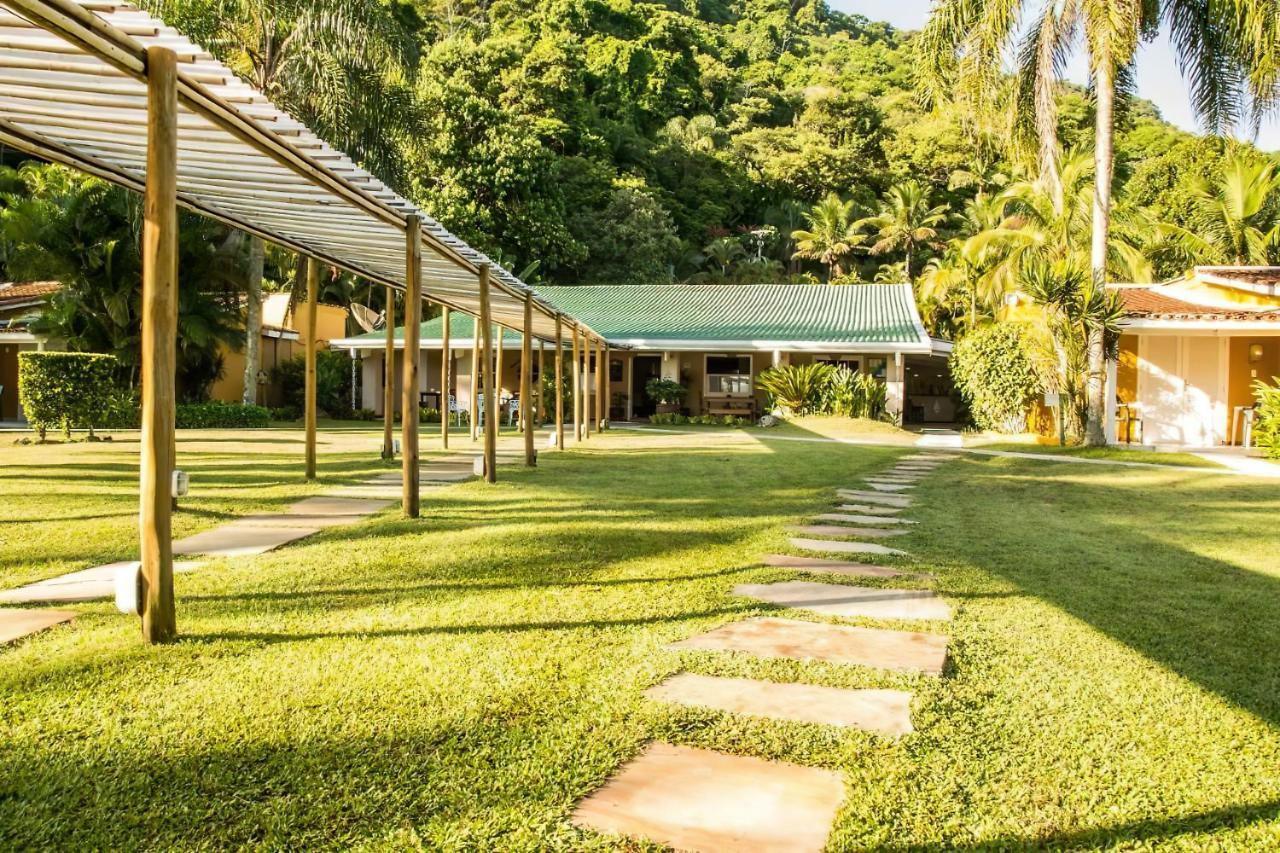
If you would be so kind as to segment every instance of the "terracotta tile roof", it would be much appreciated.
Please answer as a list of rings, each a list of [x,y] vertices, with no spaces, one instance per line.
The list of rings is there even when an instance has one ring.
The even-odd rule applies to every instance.
[[[1246,285],[1269,287],[1280,287],[1280,267],[1274,266],[1204,266],[1195,268],[1195,275],[1200,276],[1208,276],[1218,280],[1235,282]]]
[[[61,283],[54,281],[44,281],[42,282],[12,282],[0,283],[0,308],[8,307],[9,303],[17,303],[41,300],[62,288]]]
[[[1115,289],[1120,295],[1127,314],[1134,318],[1182,320],[1218,320],[1280,322],[1280,309],[1256,311],[1224,309],[1220,307],[1198,304],[1173,297],[1160,292],[1158,287],[1121,287]]]

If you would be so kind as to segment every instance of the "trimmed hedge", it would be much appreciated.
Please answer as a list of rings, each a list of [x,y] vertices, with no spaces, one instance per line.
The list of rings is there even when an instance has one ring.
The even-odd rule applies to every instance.
[[[955,346],[950,363],[951,372],[957,387],[968,404],[972,420],[980,429],[1006,433],[1022,433],[1028,428],[1028,416],[1035,401],[1043,391],[1043,382],[1024,329],[1014,323],[1002,323],[984,327],[970,333]]]
[[[270,415],[269,409],[261,406],[215,401],[180,404],[176,406],[176,427],[180,429],[255,428],[269,427]]]
[[[65,437],[70,440],[71,428],[88,428],[91,438],[95,429],[109,426],[110,413],[118,408],[119,391],[116,380],[119,363],[113,355],[67,352],[19,353],[18,393],[21,405],[28,420],[43,442],[49,428],[62,428]]]

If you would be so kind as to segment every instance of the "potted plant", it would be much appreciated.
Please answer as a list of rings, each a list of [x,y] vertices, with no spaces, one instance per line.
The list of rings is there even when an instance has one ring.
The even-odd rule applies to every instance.
[[[676,381],[669,379],[656,378],[648,381],[645,386],[646,395],[656,404],[658,414],[675,413],[679,412],[686,394],[686,388]]]

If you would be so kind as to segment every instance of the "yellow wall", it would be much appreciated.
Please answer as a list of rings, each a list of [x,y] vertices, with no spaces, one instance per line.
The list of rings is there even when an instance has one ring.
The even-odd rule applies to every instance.
[[[238,402],[242,399],[245,361],[244,352],[222,347],[221,351],[224,367],[223,376],[212,385],[211,396],[215,400]],[[264,300],[263,313],[264,325],[293,330],[304,328],[308,310],[306,304],[298,305],[294,316],[287,312],[288,294],[268,294]],[[264,335],[260,343],[260,367],[269,376],[276,365],[305,352],[304,341],[290,341]],[[317,305],[316,339],[320,348],[325,348],[329,340],[345,337],[347,311],[343,307],[328,305]],[[280,405],[279,389],[270,382],[258,392],[259,403],[265,405]]]
[[[1274,378],[1280,377],[1280,337],[1252,337],[1240,336],[1232,338],[1230,343],[1228,393],[1228,417],[1232,416],[1235,406],[1251,406],[1255,401],[1252,385],[1256,378],[1272,385]],[[1252,345],[1262,345],[1262,358],[1256,362],[1249,361],[1249,351]]]
[[[1138,339],[1136,335],[1123,335],[1120,340],[1117,368],[1117,396],[1122,403],[1134,403],[1137,398],[1138,374]]]

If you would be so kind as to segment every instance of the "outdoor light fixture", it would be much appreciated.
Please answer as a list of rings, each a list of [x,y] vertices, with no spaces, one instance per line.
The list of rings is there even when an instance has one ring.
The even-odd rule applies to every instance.
[[[171,496],[176,499],[187,495],[189,490],[189,476],[187,472],[175,469],[172,473]]]
[[[1249,362],[1254,363],[1260,362],[1263,358],[1264,354],[1264,346],[1260,343],[1254,343],[1249,346],[1248,354]]]

